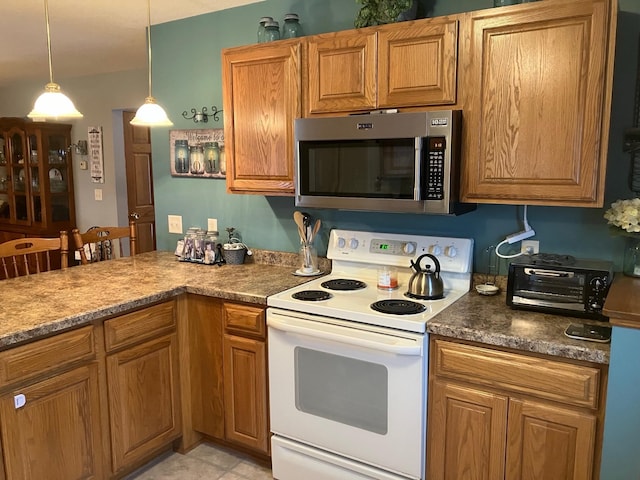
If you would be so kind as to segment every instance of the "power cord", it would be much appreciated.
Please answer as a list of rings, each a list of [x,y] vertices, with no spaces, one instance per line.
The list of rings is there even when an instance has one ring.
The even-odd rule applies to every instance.
[[[500,247],[505,244],[511,244],[522,241],[535,235],[535,231],[531,227],[528,222],[527,217],[527,205],[524,205],[524,223],[525,229],[519,232],[509,235],[501,242],[495,247],[495,252],[498,257],[508,259],[517,257],[525,254],[524,252],[520,252],[516,254],[510,255],[504,255],[499,252]]]

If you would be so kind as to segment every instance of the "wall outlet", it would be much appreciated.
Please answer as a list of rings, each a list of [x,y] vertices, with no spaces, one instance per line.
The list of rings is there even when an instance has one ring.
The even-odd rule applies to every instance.
[[[168,227],[169,233],[174,233],[181,234],[183,233],[182,224],[182,217],[179,215],[168,215]]]
[[[218,231],[218,226],[217,219],[212,218],[208,218],[207,225],[207,230],[210,231]]]
[[[539,241],[535,240],[524,240],[521,244],[521,253],[530,255],[539,253]]]

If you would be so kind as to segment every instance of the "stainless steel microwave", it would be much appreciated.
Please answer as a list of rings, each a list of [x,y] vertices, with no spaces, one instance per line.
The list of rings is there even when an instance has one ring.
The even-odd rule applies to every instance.
[[[460,169],[460,147],[461,113],[458,109],[409,113],[377,113],[336,117],[295,119],[295,206],[336,209],[437,214],[459,214],[475,209],[475,204],[463,204],[458,201]]]

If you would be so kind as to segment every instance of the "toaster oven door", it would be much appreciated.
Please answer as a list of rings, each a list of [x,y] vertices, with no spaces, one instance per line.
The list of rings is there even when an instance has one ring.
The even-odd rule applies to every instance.
[[[568,311],[585,312],[586,275],[579,272],[523,266],[515,266],[511,265],[509,273],[507,299],[507,303],[512,306],[527,306],[562,311]]]

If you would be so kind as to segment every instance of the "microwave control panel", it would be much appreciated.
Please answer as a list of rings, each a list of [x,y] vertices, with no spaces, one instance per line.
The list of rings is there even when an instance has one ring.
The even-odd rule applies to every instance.
[[[428,147],[426,151],[426,179],[426,184],[424,187],[424,198],[427,200],[442,200],[444,196],[445,162],[445,157],[446,139],[443,137],[427,137]]]

